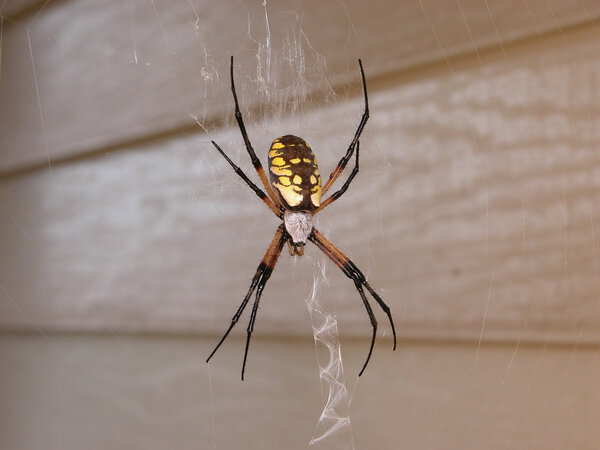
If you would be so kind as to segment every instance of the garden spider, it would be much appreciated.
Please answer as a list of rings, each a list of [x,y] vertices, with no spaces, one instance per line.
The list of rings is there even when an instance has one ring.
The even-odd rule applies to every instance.
[[[274,140],[269,151],[269,171],[271,185],[267,180],[264,170],[250,142],[239,107],[234,81],[232,55],[230,70],[231,88],[235,104],[235,116],[246,147],[254,167],[260,178],[266,193],[250,180],[247,176],[225,153],[215,142],[210,141],[236,172],[283,223],[279,225],[274,237],[251,282],[250,288],[232,319],[231,324],[206,361],[207,363],[219,348],[239,319],[255,289],[256,294],[247,330],[247,336],[241,376],[243,381],[249,345],[262,292],[272,272],[286,241],[291,255],[302,255],[307,239],[311,241],[341,269],[354,283],[361,297],[368,314],[372,327],[372,337],[368,355],[358,376],[363,373],[370,359],[374,345],[377,328],[377,322],[366,296],[363,287],[367,289],[387,315],[391,325],[393,336],[393,349],[396,350],[396,332],[389,307],[372,288],[361,271],[339,250],[312,226],[312,216],[342,196],[359,170],[359,138],[369,117],[368,101],[366,83],[362,62],[358,59],[362,80],[365,109],[353,139],[346,152],[322,188],[316,159],[310,147],[302,138],[291,135],[282,136]],[[321,203],[321,199],[345,168],[355,149],[356,155],[355,166],[343,186]]]

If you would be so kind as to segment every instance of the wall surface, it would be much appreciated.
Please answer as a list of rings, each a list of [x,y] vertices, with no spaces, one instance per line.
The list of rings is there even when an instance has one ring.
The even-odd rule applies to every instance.
[[[556,0],[363,2],[153,1],[68,0],[52,2],[0,2],[0,347],[1,438],[12,448],[67,447],[162,448],[178,438],[178,448],[266,447],[264,433],[272,433],[271,449],[293,441],[297,448],[307,447],[322,406],[307,299],[315,292],[337,318],[352,401],[350,411],[356,448],[424,448],[596,448],[599,390],[596,385],[600,339],[599,279],[600,107],[600,3]],[[249,135],[264,165],[271,140],[286,133],[304,137],[315,151],[324,179],[347,149],[364,109],[357,59],[362,58],[368,84],[370,117],[361,139],[360,171],[343,198],[316,216],[316,226],[356,263],[392,310],[400,345],[392,354],[391,330],[383,312],[372,302],[379,323],[378,342],[366,374],[356,382],[372,334],[369,319],[354,285],[312,245],[302,258],[291,258],[285,248],[261,300],[245,382],[238,382],[249,310],[209,366],[203,362],[230,322],[279,223],[212,147],[212,139],[258,184],[234,118],[229,77],[229,56],[233,54],[236,85]]]
[[[211,339],[185,338],[108,336],[4,336],[0,341],[0,356],[3,402],[0,429],[4,447],[24,449],[48,448],[233,449],[305,449],[313,437],[325,398],[321,398],[312,340],[255,339],[246,381],[239,381],[243,339],[232,339],[208,368],[202,359],[213,343]],[[599,441],[600,363],[596,348],[551,347],[522,345],[516,353],[514,345],[484,345],[477,356],[475,344],[403,343],[393,355],[385,345],[378,346],[371,366],[358,380],[356,375],[366,348],[364,340],[343,340],[346,379],[352,394],[351,415],[352,441],[357,449],[389,448],[594,449]]]

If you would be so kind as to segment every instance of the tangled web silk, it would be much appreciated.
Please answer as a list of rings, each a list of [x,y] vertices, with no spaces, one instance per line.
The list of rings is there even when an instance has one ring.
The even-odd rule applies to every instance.
[[[319,448],[354,448],[353,438],[349,413],[350,396],[345,383],[338,331],[334,305],[323,305],[327,301],[319,297],[319,289],[326,280],[325,272],[327,267],[318,260],[312,260],[314,271],[313,289],[306,301],[312,324],[320,376],[322,394],[326,401],[324,408],[319,418],[314,435],[310,442],[311,446]]]

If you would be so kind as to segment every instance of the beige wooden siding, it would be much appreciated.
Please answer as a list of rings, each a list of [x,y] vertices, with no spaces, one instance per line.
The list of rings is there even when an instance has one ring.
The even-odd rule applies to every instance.
[[[338,316],[355,448],[458,448],[599,449],[600,391],[599,229],[600,217],[600,3],[587,0],[424,0],[404,1],[102,0],[0,1],[0,448],[220,448],[307,448],[325,401],[305,300],[317,285],[319,299]],[[391,307],[400,341],[392,353],[389,323],[374,303],[379,337],[368,370],[358,379],[372,332],[365,309],[351,282],[311,244],[301,260],[284,252],[263,294],[243,383],[239,380],[248,314],[208,365],[204,361],[231,319],[279,222],[212,148],[215,140],[257,181],[235,123],[228,73],[229,56],[234,54],[237,87],[248,131],[262,161],[273,138],[291,132],[308,140],[326,177],[345,151],[363,110],[357,59],[362,57],[368,81],[371,116],[361,140],[360,172],[344,197],[316,217],[317,227],[352,258]]]
[[[271,84],[255,85],[257,70],[266,68],[247,47],[264,36],[264,8],[247,4],[248,11],[225,6],[130,3],[63,2],[49,5],[32,21],[10,22],[4,29],[1,118],[3,177],[0,184],[2,262],[0,276],[5,301],[0,304],[0,326],[11,329],[158,331],[218,333],[231,318],[278,223],[208,143],[215,138],[246,170],[251,171],[232,117],[227,66],[228,55],[236,52],[236,75],[249,131],[261,157],[273,137],[290,132],[304,136],[316,151],[324,174],[331,170],[347,145],[363,109],[355,58],[362,55],[367,73],[372,115],[362,139],[361,171],[345,198],[318,218],[317,225],[359,265],[392,308],[400,334],[404,337],[597,342],[600,324],[597,306],[598,169],[600,51],[594,6],[569,7],[570,3],[521,4],[490,3],[492,15],[477,2],[411,5],[359,14],[350,2],[347,13],[331,3],[304,10],[303,19],[283,20],[290,8],[278,2],[268,9],[273,59]],[[303,299],[310,291],[315,264],[326,262],[314,249],[298,263],[284,253],[265,292],[256,333],[310,334]],[[353,284],[327,262],[328,285],[320,292],[336,300],[343,334],[367,335],[371,328]],[[307,52],[300,60],[317,69],[299,89],[286,89],[284,56],[291,41]],[[296,96],[297,109],[280,109],[287,95]],[[268,97],[272,111],[257,106]],[[290,41],[285,32],[305,33]],[[331,16],[328,26],[314,22]],[[343,28],[349,35],[334,39]],[[405,19],[407,27],[391,26]],[[390,333],[381,319],[383,335]],[[209,131],[205,134],[192,115]]]
[[[199,355],[210,348],[210,340],[148,336],[52,335],[50,341],[41,336],[16,335],[0,338],[0,360],[3,400],[0,406],[0,441],[5,448],[86,449],[124,448],[131,449],[308,449],[322,405],[312,339],[256,339],[251,349],[247,379],[240,383],[239,374],[244,339],[232,339],[209,367]],[[364,340],[343,342],[346,378],[353,395],[351,417],[355,448],[366,449],[595,449],[600,441],[598,426],[600,394],[597,384],[600,370],[596,349],[534,346],[522,345],[515,355],[514,346],[483,346],[476,362],[474,346],[461,344],[403,343],[395,354],[389,355],[381,344],[366,374],[357,380],[356,374],[366,350]]]
[[[40,15],[35,8],[16,21],[6,20],[3,44],[3,67],[1,91],[0,132],[3,137],[0,167],[3,171],[27,167],[117,146],[121,149],[138,140],[165,133],[199,132],[190,113],[211,124],[231,110],[226,97],[228,56],[234,54],[244,71],[239,77],[267,77],[267,30],[272,57],[273,82],[264,88],[275,94],[274,84],[285,86],[289,82],[285,70],[289,60],[302,54],[305,59],[307,71],[304,75],[317,91],[329,77],[335,84],[355,80],[355,57],[363,56],[371,78],[476,50],[592,22],[600,16],[600,5],[595,2],[574,3],[561,0],[518,0],[482,2],[478,0],[403,2],[389,0],[373,2],[366,11],[363,1],[301,3],[289,0],[268,3],[267,20],[261,2],[226,0],[217,2],[205,1],[86,0],[82,1],[52,2],[44,6]],[[262,101],[255,88],[246,99],[246,106],[256,106]],[[44,117],[45,131],[40,125],[40,108]],[[32,65],[32,55],[37,76],[36,82]],[[255,52],[258,43],[262,50]]]

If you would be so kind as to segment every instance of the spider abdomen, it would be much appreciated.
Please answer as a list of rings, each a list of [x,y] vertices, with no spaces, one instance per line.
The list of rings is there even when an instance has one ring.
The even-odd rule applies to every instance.
[[[292,135],[285,135],[274,140],[269,151],[269,169],[270,181],[279,200],[286,210],[293,211],[312,211],[320,207],[321,195],[321,180],[316,159],[312,150],[303,139]]]

